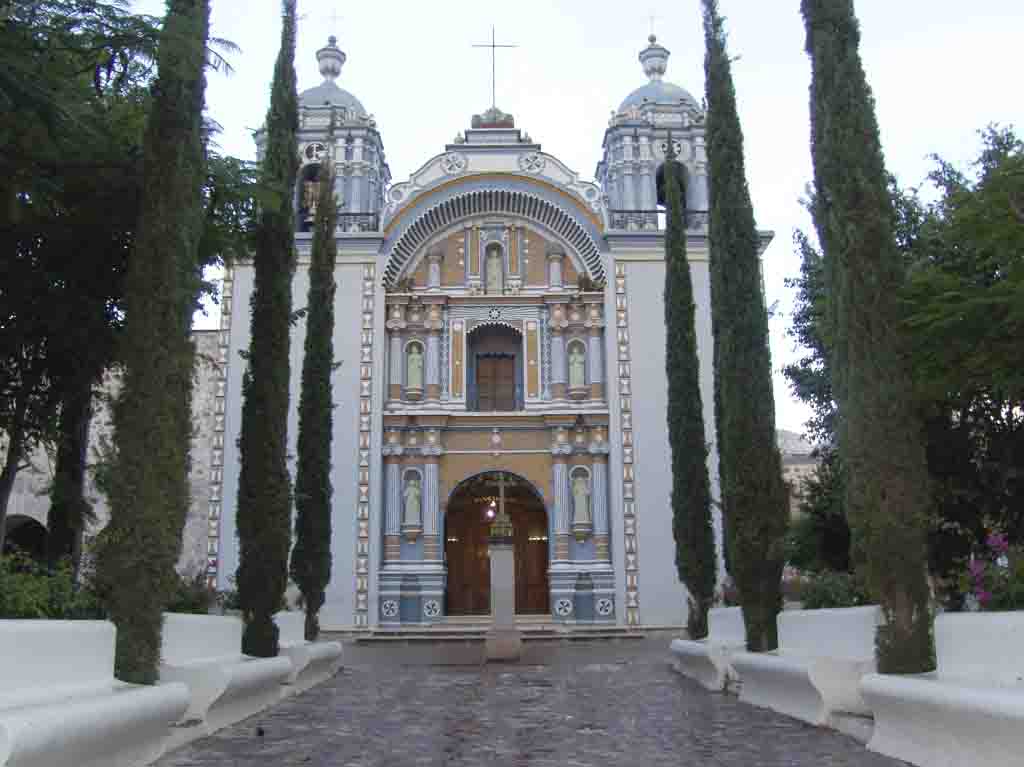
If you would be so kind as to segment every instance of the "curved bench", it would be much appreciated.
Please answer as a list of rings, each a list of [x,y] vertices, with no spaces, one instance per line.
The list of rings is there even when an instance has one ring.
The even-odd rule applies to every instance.
[[[274,619],[280,631],[279,640],[280,654],[289,658],[292,663],[292,670],[286,681],[285,695],[296,694],[334,676],[341,667],[343,649],[341,643],[336,641],[324,641],[310,642],[304,639],[305,616],[304,612],[282,612],[275,615]]]
[[[778,615],[779,649],[772,653],[736,652],[732,658],[732,665],[743,681],[740,701],[768,708],[815,725],[834,726],[835,714],[870,715],[870,710],[858,690],[861,677],[875,670],[874,648],[876,627],[881,619],[881,613],[877,605],[851,608],[786,611]]]
[[[708,615],[709,633],[707,639],[697,640],[676,639],[671,642],[670,649],[675,657],[674,668],[680,673],[696,681],[708,690],[719,691],[724,689],[729,681],[737,679],[737,675],[730,662],[731,654],[745,647],[745,628],[740,607],[711,608]]]
[[[188,690],[183,684],[135,685],[116,680],[113,675],[116,630],[112,622],[96,621],[5,620],[0,621],[0,736],[0,767],[132,767],[152,763],[164,753],[171,723],[180,717],[188,705]]]
[[[184,720],[200,723],[202,732],[197,734],[208,734],[246,718],[278,701],[281,696],[280,685],[285,682],[293,668],[288,657],[254,658],[240,653],[243,624],[237,617],[166,613],[164,617],[162,656],[160,671],[160,680],[183,682],[188,688],[191,699]]]
[[[875,729],[867,749],[924,767],[950,767],[969,764],[973,767],[1004,767],[1024,764],[1024,649],[1024,612],[940,614],[935,620],[937,672],[917,675],[867,675],[861,682],[862,693],[875,715]]]

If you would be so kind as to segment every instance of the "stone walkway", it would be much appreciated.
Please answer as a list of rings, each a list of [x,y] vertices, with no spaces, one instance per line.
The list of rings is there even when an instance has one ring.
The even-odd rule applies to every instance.
[[[397,651],[345,647],[348,664],[336,678],[240,724],[167,755],[156,764],[160,767],[397,767],[407,765],[585,767],[668,765],[679,767],[894,767],[900,763],[867,752],[862,745],[847,737],[739,703],[734,697],[709,693],[669,669],[666,637],[587,644],[530,642],[522,665],[448,666],[404,665]]]

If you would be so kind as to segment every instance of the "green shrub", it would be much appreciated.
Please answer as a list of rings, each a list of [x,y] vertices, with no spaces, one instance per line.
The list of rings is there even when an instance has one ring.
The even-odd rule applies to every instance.
[[[211,607],[216,603],[217,597],[216,591],[208,587],[204,573],[200,572],[193,579],[180,578],[172,594],[166,609],[167,612],[176,613],[208,614]]]
[[[868,604],[870,600],[862,584],[853,576],[848,573],[827,571],[809,577],[803,582],[802,597],[804,609],[840,608],[858,606]]]
[[[99,619],[105,617],[96,596],[90,589],[75,584],[70,564],[64,560],[52,573],[25,554],[16,552],[0,558],[0,619]]]

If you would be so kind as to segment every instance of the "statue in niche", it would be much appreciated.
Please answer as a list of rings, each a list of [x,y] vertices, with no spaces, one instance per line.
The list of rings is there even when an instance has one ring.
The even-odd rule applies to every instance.
[[[407,387],[411,389],[423,389],[423,367],[424,363],[422,351],[419,344],[411,344],[407,353]]]
[[[420,479],[413,474],[407,479],[403,494],[404,498],[404,514],[402,523],[404,527],[418,527],[420,523],[421,499],[421,494]]]
[[[588,477],[580,473],[573,478],[572,487],[574,510],[573,522],[577,525],[584,524],[590,524],[592,520],[590,504],[590,485]]]
[[[502,262],[500,252],[496,249],[488,251],[486,263],[486,291],[490,294],[500,294],[502,291]]]
[[[576,344],[572,344],[569,356],[569,384],[570,388],[580,388],[586,386],[585,373],[585,354],[580,346],[577,342]]]

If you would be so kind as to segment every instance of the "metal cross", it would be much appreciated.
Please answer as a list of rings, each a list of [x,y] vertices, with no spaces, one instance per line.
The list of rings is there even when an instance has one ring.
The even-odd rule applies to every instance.
[[[653,36],[655,32],[655,21],[660,19],[660,17],[653,14],[649,16],[650,24],[650,34]]]
[[[489,44],[475,44],[471,47],[478,48],[490,48],[492,51],[492,108],[496,108],[496,48],[515,48],[519,47],[518,45],[496,44],[495,28],[492,24],[492,42]]]

